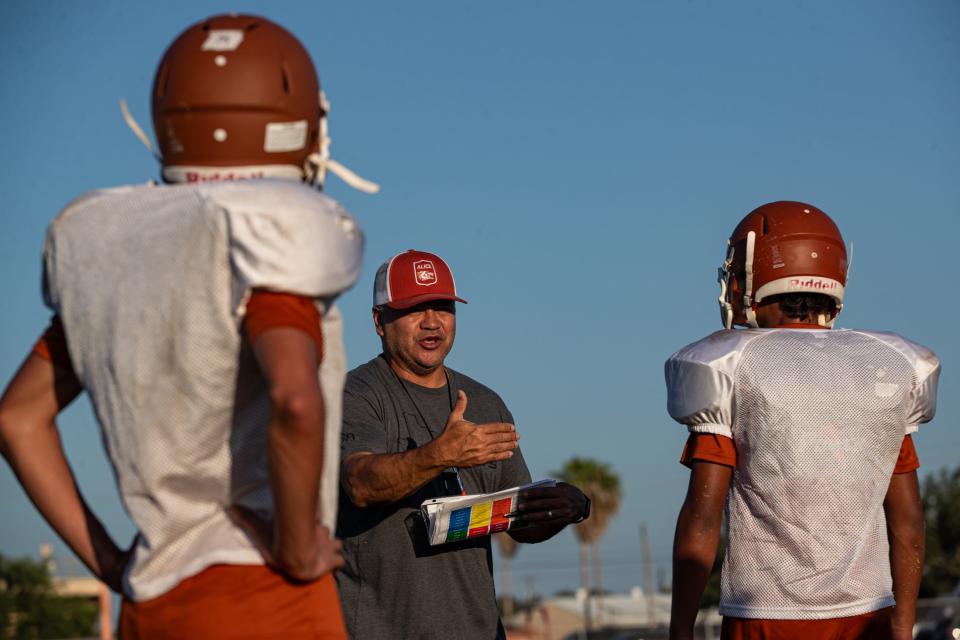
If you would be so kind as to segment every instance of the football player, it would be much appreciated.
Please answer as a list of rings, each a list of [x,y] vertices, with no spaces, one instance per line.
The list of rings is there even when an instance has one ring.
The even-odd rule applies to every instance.
[[[696,614],[716,553],[725,508],[728,537],[722,572],[720,609],[724,639],[908,639],[911,635],[924,552],[923,519],[916,470],[919,466],[910,434],[934,417],[939,361],[929,350],[893,333],[831,328],[843,304],[849,262],[844,242],[835,223],[820,209],[800,202],[772,202],[746,215],[730,237],[727,258],[720,270],[721,308],[725,329],[679,350],[665,363],[669,414],[690,431],[681,462],[691,468],[689,488],[677,522],[674,547],[671,639],[692,638]]]
[[[0,402],[0,446],[31,500],[59,535],[95,575],[123,595],[120,629],[123,638],[345,638],[345,633],[332,571],[342,564],[339,544],[329,535],[336,518],[341,394],[345,367],[340,318],[333,300],[357,281],[364,239],[355,221],[338,203],[318,191],[328,168],[361,188],[375,189],[329,158],[325,103],[311,59],[302,44],[285,29],[261,17],[231,14],[212,17],[188,28],[169,46],[157,69],[152,92],[153,119],[165,185],[126,186],[89,192],[72,201],[49,226],[44,253],[44,296],[54,315],[51,325],[13,378]],[[129,550],[118,547],[81,496],[61,447],[55,417],[83,391],[90,396],[124,504],[139,531]]]

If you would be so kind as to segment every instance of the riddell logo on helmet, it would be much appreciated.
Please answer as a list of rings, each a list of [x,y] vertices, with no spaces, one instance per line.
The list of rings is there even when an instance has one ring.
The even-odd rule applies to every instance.
[[[837,288],[838,283],[834,281],[812,278],[803,279],[799,278],[794,278],[789,281],[789,286],[792,288],[815,289],[822,290],[833,290]]]
[[[413,263],[413,268],[415,277],[415,281],[418,285],[427,286],[433,285],[437,283],[438,277],[434,266],[432,262],[428,260],[421,260]]]
[[[257,179],[265,177],[264,172],[242,173],[236,173],[232,172],[224,173],[212,173],[208,174],[188,171],[185,175],[186,183],[197,183],[227,181],[238,180]]]

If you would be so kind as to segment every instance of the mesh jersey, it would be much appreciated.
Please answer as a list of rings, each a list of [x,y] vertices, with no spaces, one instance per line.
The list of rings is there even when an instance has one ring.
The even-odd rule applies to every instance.
[[[363,237],[354,220],[332,199],[298,183],[258,181],[196,185],[127,187],[91,192],[74,201],[50,224],[45,244],[45,298],[63,322],[73,368],[91,399],[124,504],[139,530],[134,556],[126,576],[126,595],[139,602],[162,594],[212,564],[260,564],[263,560],[244,534],[226,516],[225,507],[236,503],[269,515],[273,509],[267,462],[268,389],[253,356],[239,334],[251,290],[268,289],[314,298],[322,312],[324,353],[320,373],[327,419],[321,507],[324,523],[333,528],[336,516],[342,388],[345,369],[340,315],[331,302],[356,281],[361,266]]]
[[[816,619],[850,616],[894,605],[883,502],[903,438],[934,417],[939,361],[933,353],[895,334],[844,330],[752,329],[718,332],[673,354],[665,365],[669,414],[692,432],[721,434],[733,438],[738,456],[727,501],[728,546],[723,566],[720,613],[745,618]]]

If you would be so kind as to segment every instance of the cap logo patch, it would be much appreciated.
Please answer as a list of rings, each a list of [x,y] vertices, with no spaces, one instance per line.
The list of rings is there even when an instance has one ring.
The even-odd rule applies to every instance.
[[[413,263],[414,277],[417,285],[426,286],[437,284],[438,278],[433,262],[428,260],[421,260]]]

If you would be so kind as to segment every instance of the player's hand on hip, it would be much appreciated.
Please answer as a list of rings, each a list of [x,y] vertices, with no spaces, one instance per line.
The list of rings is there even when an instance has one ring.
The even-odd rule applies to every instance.
[[[317,579],[327,573],[338,570],[344,566],[345,562],[343,556],[343,545],[341,541],[331,535],[329,529],[322,525],[318,525],[317,530],[317,546],[318,552],[316,569],[315,570]]]
[[[458,394],[457,402],[449,416],[443,432],[435,441],[439,457],[447,467],[472,467],[495,461],[510,458],[518,445],[519,435],[512,424],[500,422],[483,423],[479,424],[468,421],[463,417],[468,403],[466,392],[460,390]]]

